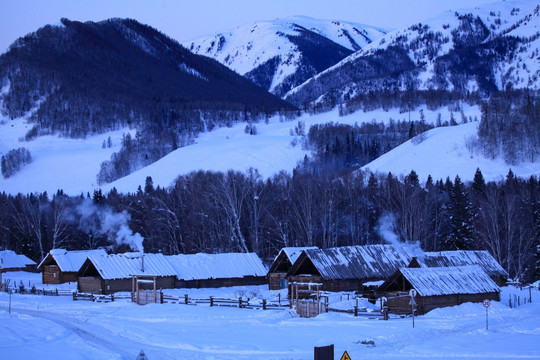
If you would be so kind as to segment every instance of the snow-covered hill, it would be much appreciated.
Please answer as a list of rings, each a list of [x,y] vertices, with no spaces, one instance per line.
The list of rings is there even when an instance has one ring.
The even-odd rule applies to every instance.
[[[255,124],[257,131],[256,136],[245,134],[245,124],[238,124],[228,128],[218,128],[198,136],[195,144],[177,149],[157,162],[101,188],[106,192],[114,187],[121,192],[135,192],[140,184],[144,186],[146,176],[151,176],[155,186],[169,187],[177,176],[198,170],[226,171],[230,169],[244,171],[251,167],[258,169],[263,177],[270,177],[282,170],[290,172],[309,153],[301,148],[300,138],[290,135],[299,121],[304,122],[307,130],[312,124],[334,122],[353,124],[374,121],[407,120],[408,114],[400,113],[396,110],[388,112],[379,110],[365,113],[359,112],[340,118],[337,111],[313,116],[305,115],[291,122],[274,116],[267,124],[263,122]],[[43,136],[28,142],[20,141],[30,126],[24,119],[11,120],[3,119],[0,123],[0,156],[13,148],[26,147],[30,152],[34,160],[8,179],[0,178],[0,190],[12,194],[38,192],[54,193],[59,189],[70,195],[91,192],[98,187],[96,178],[101,162],[109,159],[112,152],[119,151],[123,130],[90,137],[83,140],[67,139],[54,136]],[[509,167],[500,160],[492,160],[470,153],[466,146],[467,139],[475,134],[477,123],[469,123],[461,126],[438,128],[430,131],[423,142],[416,145],[411,142],[406,143],[366,166],[375,171],[407,175],[413,168],[424,182],[429,173],[436,179],[449,177],[453,179],[458,173],[463,180],[472,180],[475,169],[479,166],[487,180],[498,180],[507,174]],[[540,162],[523,164],[512,168],[516,175],[525,177],[540,173]],[[449,120],[451,114],[445,109],[432,111],[423,108],[426,122],[435,123],[440,112],[443,122]],[[481,118],[478,107],[468,107],[463,109],[468,118]],[[420,118],[419,109],[410,113],[412,119]],[[113,147],[102,147],[110,135]]]
[[[540,89],[540,5],[534,1],[510,0],[488,4],[477,8],[445,12],[434,18],[389,33],[377,41],[373,42],[289,92],[284,98],[297,104],[340,98],[345,100],[367,91],[403,90],[410,88],[422,90],[432,89],[465,92],[479,90],[484,93],[500,90],[523,88]]]
[[[196,54],[212,57],[240,74],[244,75],[263,87],[276,94],[280,95],[319,72],[333,65],[346,56],[381,38],[388,30],[360,24],[341,21],[321,20],[298,16],[289,18],[258,22],[241,26],[231,31],[219,33],[213,37],[194,40],[183,45]]]

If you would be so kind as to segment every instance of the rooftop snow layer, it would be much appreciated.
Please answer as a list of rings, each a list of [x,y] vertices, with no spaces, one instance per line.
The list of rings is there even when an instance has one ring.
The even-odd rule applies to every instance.
[[[102,278],[106,280],[119,279],[126,279],[134,275],[176,276],[176,273],[166,257],[162,254],[147,253],[142,256],[141,255],[135,256],[134,253],[129,253],[125,254],[101,255],[93,255],[88,258],[94,266]],[[143,263],[143,256],[144,258],[144,266]]]
[[[98,255],[107,255],[104,249],[90,250],[84,250],[70,251],[63,249],[52,249],[49,253],[41,262],[37,268],[41,269],[47,259],[51,257],[55,260],[61,271],[66,272],[77,272],[80,268],[84,262],[89,256]]]
[[[24,255],[17,254],[13,251],[9,250],[0,251],[0,269],[19,268],[24,268],[28,265],[36,265],[36,262],[35,262]]]
[[[259,277],[267,275],[267,270],[258,256],[254,253],[235,253],[209,254],[200,253],[196,254],[167,256],[167,258],[174,269],[178,279],[185,280],[196,280],[226,278],[241,278],[247,276],[254,276]]]
[[[411,284],[413,288],[417,290],[418,294],[422,296],[430,296],[460,294],[470,294],[500,292],[499,288],[489,276],[484,272],[480,266],[475,265],[471,266],[449,267],[421,268],[403,268],[398,269]]]

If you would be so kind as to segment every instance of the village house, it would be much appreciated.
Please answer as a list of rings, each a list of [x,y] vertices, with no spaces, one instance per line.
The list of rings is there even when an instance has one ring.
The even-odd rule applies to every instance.
[[[18,254],[11,250],[4,250],[0,252],[0,273],[4,272],[15,271],[20,271],[35,272],[37,263],[24,255]]]
[[[294,263],[298,258],[302,252],[302,251],[310,249],[317,249],[317,247],[283,247],[280,251],[274,260],[269,269],[268,274],[268,282],[270,290],[276,290],[283,289],[287,287],[287,283],[286,276],[289,271]]]
[[[236,286],[251,285],[260,285],[266,283],[267,269],[256,253],[233,253],[211,254],[197,253],[199,254],[185,254],[166,256],[169,262],[175,271],[176,277],[175,288],[210,288]]]
[[[412,313],[411,297],[408,292],[414,288],[418,294],[414,298],[416,305],[415,313],[424,314],[436,308],[442,307],[453,306],[468,302],[481,302],[485,299],[500,301],[500,290],[497,285],[480,266],[475,265],[470,266],[421,268],[400,268],[379,287],[378,293],[387,297],[386,304],[389,312]]]
[[[88,256],[81,266],[78,272],[78,290],[82,292],[104,294],[110,294],[116,292],[122,292],[132,291],[133,287],[134,276],[143,276],[147,278],[155,278],[157,289],[174,288],[175,284],[176,273],[166,257],[162,254],[132,252],[128,253],[109,255],[92,255]]]
[[[366,245],[364,246],[351,246],[322,249],[310,249],[302,251],[287,274],[288,283],[321,283],[323,291],[354,291],[363,290],[363,283],[386,279],[401,267],[407,266],[412,258],[412,251],[406,246],[395,247],[391,245]]]
[[[77,273],[84,262],[90,255],[107,255],[106,251],[102,249],[94,250],[82,250],[70,251],[63,249],[52,249],[37,267],[38,271],[42,272],[42,282],[45,284],[57,284],[77,281]]]
[[[497,285],[502,286],[507,282],[508,274],[488,251],[470,250],[458,250],[454,251],[426,252],[420,256],[412,259],[408,267],[452,267],[459,266],[476,265],[480,266],[483,270]]]

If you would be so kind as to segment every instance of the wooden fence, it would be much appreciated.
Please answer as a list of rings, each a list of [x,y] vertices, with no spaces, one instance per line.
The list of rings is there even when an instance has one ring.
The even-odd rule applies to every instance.
[[[175,296],[164,294],[162,296],[162,303],[167,303],[191,305],[202,305],[217,306],[232,307],[267,310],[284,310],[288,308],[289,304],[274,303],[263,299],[260,303],[252,302],[249,298],[245,299],[241,297],[237,299],[220,298],[211,296],[208,298],[191,298],[186,294],[183,296]]]

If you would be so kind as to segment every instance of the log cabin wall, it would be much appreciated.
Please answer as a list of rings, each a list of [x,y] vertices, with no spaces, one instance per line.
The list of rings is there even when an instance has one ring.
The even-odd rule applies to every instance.
[[[45,284],[60,284],[61,282],[61,278],[60,276],[61,272],[58,266],[56,265],[46,265],[43,270],[42,277],[42,282]]]
[[[101,278],[97,277],[93,277],[87,276],[89,277],[79,277],[78,282],[78,291],[81,292],[99,294],[103,293],[102,292],[103,286],[103,282]]]

